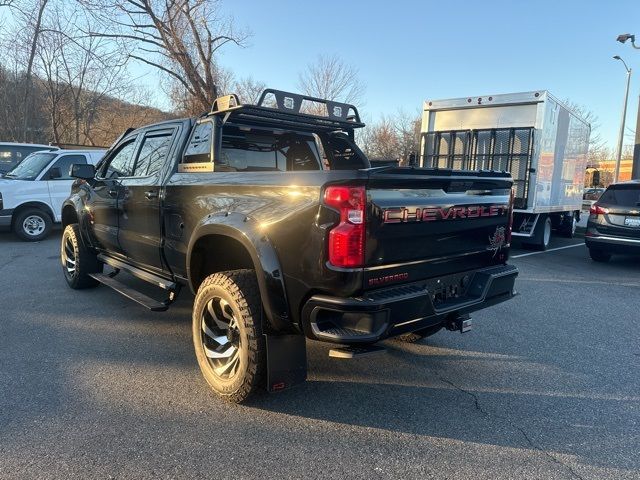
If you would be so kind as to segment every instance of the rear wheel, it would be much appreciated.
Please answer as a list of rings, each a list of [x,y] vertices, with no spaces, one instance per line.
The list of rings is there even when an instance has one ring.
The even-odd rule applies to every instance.
[[[400,335],[395,338],[398,340],[407,343],[414,343],[422,339],[433,335],[438,332],[443,328],[443,324],[437,324],[417,331]]]
[[[96,286],[98,283],[95,279],[89,276],[90,273],[96,273],[101,272],[103,268],[103,264],[99,262],[96,255],[87,248],[82,240],[78,224],[70,224],[64,228],[61,243],[61,260],[64,275],[68,285],[74,289],[82,289]]]
[[[545,215],[540,218],[536,226],[535,235],[535,240],[533,244],[536,248],[543,251],[548,249],[550,243],[552,228],[552,222],[550,217]]]
[[[14,232],[20,239],[27,241],[38,241],[47,237],[51,231],[52,223],[51,217],[41,209],[35,208],[27,208],[16,215],[13,226]]]
[[[597,262],[608,262],[611,258],[611,254],[608,253],[601,250],[590,248],[589,247],[589,252],[591,259]]]
[[[221,272],[208,276],[199,287],[193,308],[192,331],[196,356],[203,375],[210,386],[217,394],[226,400],[236,403],[242,402],[264,384],[266,368],[266,350],[261,317],[262,309],[258,285],[254,271],[247,269]]]

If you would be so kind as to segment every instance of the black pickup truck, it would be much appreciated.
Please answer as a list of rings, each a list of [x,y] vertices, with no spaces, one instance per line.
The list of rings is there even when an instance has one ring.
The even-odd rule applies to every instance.
[[[165,122],[125,132],[96,167],[85,164],[70,167],[75,180],[70,197],[63,203],[61,258],[65,279],[72,289],[88,288],[102,283],[155,311],[166,310],[184,286],[194,292],[193,339],[196,356],[204,377],[215,392],[229,400],[240,403],[259,387],[271,391],[283,389],[306,379],[305,337],[335,344],[330,356],[350,358],[381,350],[378,341],[391,337],[412,341],[442,329],[465,331],[471,327],[469,313],[512,298],[517,269],[507,264],[512,218],[512,178],[507,172],[475,172],[390,166],[373,167],[354,141],[354,130],[363,126],[355,106],[268,89],[256,105],[241,105],[235,94],[217,99],[210,113],[197,118]],[[165,291],[167,297],[161,302],[114,278],[122,270]]]

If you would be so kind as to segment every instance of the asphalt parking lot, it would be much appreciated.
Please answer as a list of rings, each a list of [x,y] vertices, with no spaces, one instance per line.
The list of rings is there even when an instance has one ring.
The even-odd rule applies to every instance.
[[[59,231],[46,241],[24,244],[8,233],[0,237],[0,478],[467,478],[471,479],[518,478],[616,479],[640,477],[640,294],[640,259],[616,257],[607,265],[592,262],[580,240],[554,240],[553,248],[568,247],[539,254],[515,248],[512,262],[520,268],[519,298],[475,314],[473,331],[464,335],[442,332],[413,346],[388,340],[385,355],[350,361],[329,358],[326,345],[309,342],[309,380],[305,385],[277,394],[259,396],[243,407],[224,403],[209,391],[197,368],[190,337],[191,296],[187,294],[167,313],[151,313],[104,287],[83,291],[70,291],[62,278],[58,257]]]

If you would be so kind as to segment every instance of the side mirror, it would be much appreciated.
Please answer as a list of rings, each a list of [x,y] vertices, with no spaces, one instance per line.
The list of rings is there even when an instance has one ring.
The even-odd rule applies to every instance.
[[[49,170],[48,175],[48,179],[51,180],[58,179],[62,177],[60,167],[53,167]]]
[[[90,164],[72,164],[70,171],[70,175],[71,177],[85,180],[89,180],[94,179],[96,174],[94,165]]]

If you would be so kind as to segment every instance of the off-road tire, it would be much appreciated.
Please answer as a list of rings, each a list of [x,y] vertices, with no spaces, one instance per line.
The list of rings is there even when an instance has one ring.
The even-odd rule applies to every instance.
[[[227,401],[235,403],[241,403],[258,390],[265,386],[266,378],[266,349],[262,321],[262,306],[255,270],[243,269],[216,273],[207,277],[201,284],[195,297],[192,320],[192,333],[196,357],[202,373],[205,379],[214,392]],[[238,350],[240,361],[237,372],[233,378],[226,379],[215,373],[214,368],[205,352],[203,325],[203,317],[208,304],[218,298],[223,298],[231,308],[236,319],[240,338]]]
[[[33,242],[42,240],[50,234],[52,227],[52,220],[49,214],[38,208],[26,208],[18,213],[14,218],[13,225],[13,231],[19,238],[25,241]],[[24,225],[26,220],[30,217],[36,219],[40,223],[42,230],[39,234],[31,234],[26,231]]]
[[[396,340],[406,343],[414,343],[422,339],[426,338],[435,334],[439,332],[444,326],[444,324],[437,324],[417,331],[400,335],[396,337],[395,336]]]
[[[65,279],[70,288],[75,289],[83,289],[97,286],[99,282],[88,275],[91,273],[97,273],[102,272],[103,264],[98,261],[96,254],[88,249],[81,237],[80,229],[78,224],[71,224],[66,226],[63,232],[61,243],[61,262]]]
[[[592,260],[598,262],[608,262],[611,258],[611,254],[605,252],[601,250],[592,248],[589,248],[589,254]]]

